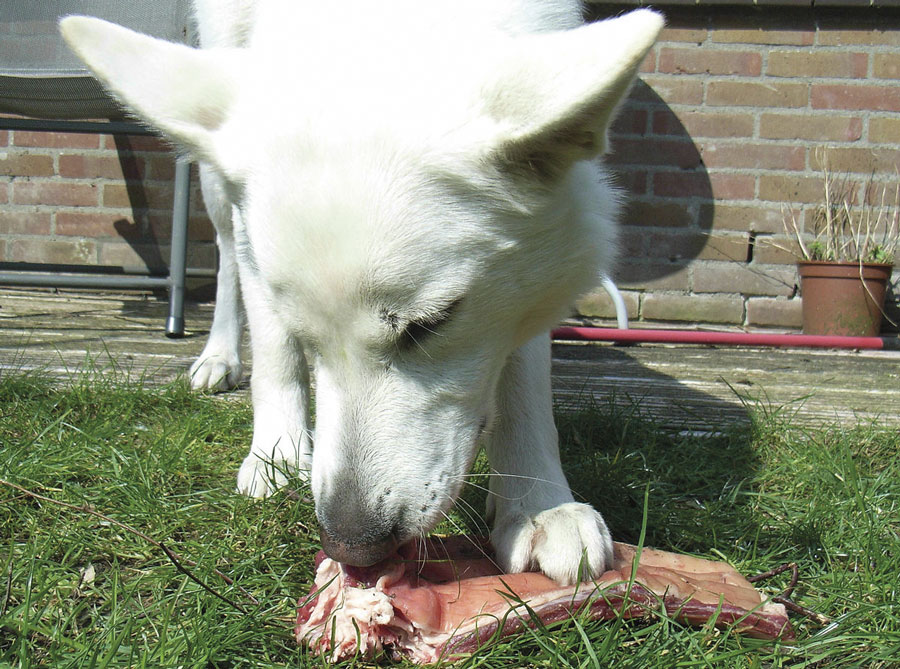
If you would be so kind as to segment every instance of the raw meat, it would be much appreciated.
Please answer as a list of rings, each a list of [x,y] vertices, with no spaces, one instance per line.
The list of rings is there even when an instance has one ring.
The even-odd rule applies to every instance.
[[[359,654],[369,657],[383,650],[395,657],[404,656],[422,665],[467,655],[494,637],[510,634],[533,622],[534,615],[546,624],[581,614],[594,619],[615,619],[627,598],[623,615],[628,618],[651,617],[664,607],[667,615],[692,624],[702,624],[714,617],[718,627],[732,626],[748,635],[768,639],[794,639],[783,605],[764,601],[751,584],[727,564],[643,548],[634,580],[629,589],[635,548],[627,544],[615,543],[614,567],[594,581],[563,588],[540,573],[501,574],[490,558],[490,547],[484,540],[462,536],[432,539],[402,548],[398,555],[370,568],[356,568],[338,564],[320,552],[316,559],[315,589],[300,603],[295,631],[297,639],[320,653],[329,652],[333,661]]]

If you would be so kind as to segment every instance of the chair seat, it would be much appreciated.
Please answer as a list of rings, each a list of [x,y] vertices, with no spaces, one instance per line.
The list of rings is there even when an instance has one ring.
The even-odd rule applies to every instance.
[[[0,112],[42,119],[114,119],[123,118],[124,114],[118,104],[106,94],[101,85],[93,78],[86,76],[31,77],[15,76],[0,76]]]
[[[57,24],[61,17],[72,14],[96,16],[157,37],[181,43],[191,43],[189,0],[0,0],[0,113],[13,114],[42,119],[95,119],[124,117],[121,108],[104,91],[74,54],[67,48],[59,35]]]

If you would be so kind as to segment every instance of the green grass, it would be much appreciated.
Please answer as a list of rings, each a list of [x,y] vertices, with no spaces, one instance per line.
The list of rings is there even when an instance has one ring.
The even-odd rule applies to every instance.
[[[234,474],[251,438],[251,410],[244,401],[191,394],[183,383],[152,390],[100,372],[60,388],[36,375],[20,374],[0,377],[0,478],[78,508],[64,508],[0,486],[0,667],[231,667],[324,666],[295,645],[291,634],[297,598],[308,591],[317,539],[312,504],[281,493],[261,502],[234,495]],[[791,424],[789,414],[763,405],[752,407],[753,425],[713,437],[674,436],[642,418],[634,407],[597,406],[559,415],[563,456],[576,494],[603,510],[616,537],[635,542],[646,519],[646,545],[726,560],[748,575],[791,561],[799,562],[801,577],[795,601],[830,619],[824,626],[794,616],[799,641],[794,647],[761,642],[720,631],[685,627],[673,621],[592,623],[577,620],[500,642],[462,665],[477,667],[768,667],[900,667],[900,435],[876,425],[807,429]],[[174,566],[156,545],[80,507],[86,507],[137,530],[198,564],[190,572],[244,612],[202,588]],[[462,510],[483,506],[483,493],[468,487]],[[459,514],[458,524],[478,529],[479,521],[469,512]],[[761,587],[776,595],[788,580],[782,576]],[[257,601],[217,577],[214,568],[226,574]]]

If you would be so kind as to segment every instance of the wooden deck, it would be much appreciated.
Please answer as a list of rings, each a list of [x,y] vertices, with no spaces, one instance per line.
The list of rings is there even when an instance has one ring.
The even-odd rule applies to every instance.
[[[871,421],[900,426],[900,352],[825,351],[646,345],[626,347],[592,344],[554,346],[554,386],[557,403],[562,408],[589,401],[601,404],[611,402],[635,408],[667,427],[678,430],[716,431],[749,418],[745,402],[771,408],[782,407],[800,422],[819,423]],[[212,304],[189,304],[186,313],[187,337],[168,340],[163,333],[167,303],[148,295],[0,288],[0,373],[36,368],[58,379],[81,373],[88,366],[103,369],[112,367],[153,384],[169,382],[184,374],[203,346],[213,312]]]

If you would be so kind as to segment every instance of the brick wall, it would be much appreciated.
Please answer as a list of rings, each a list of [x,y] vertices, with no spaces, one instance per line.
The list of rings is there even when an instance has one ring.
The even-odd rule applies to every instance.
[[[114,267],[141,273],[163,270],[168,265],[175,160],[169,146],[157,138],[142,136],[121,136],[0,130],[0,260],[6,268],[18,268],[20,263],[60,265],[72,270],[94,266]],[[215,268],[214,232],[204,212],[195,178],[189,228],[189,267],[209,270]]]
[[[893,181],[900,161],[900,13],[871,9],[814,10],[810,9],[660,6],[669,25],[642,68],[642,80],[635,88],[614,131],[609,163],[632,196],[623,237],[623,261],[616,275],[632,319],[787,328],[800,327],[800,303],[793,255],[782,249],[793,247],[782,226],[783,213],[790,210],[802,225],[811,226],[813,210],[821,198],[820,148],[826,146],[831,166],[860,180]],[[579,303],[585,315],[613,317],[612,305],[601,291]],[[596,16],[612,15],[626,8],[595,4]],[[898,321],[898,270],[889,313]]]
[[[900,161],[900,12],[865,8],[829,9],[662,6],[669,26],[644,65],[642,75],[614,129],[610,165],[632,196],[623,233],[623,261],[616,275],[633,320],[790,328],[800,326],[796,273],[781,223],[786,208],[807,226],[821,189],[815,150],[827,145],[834,166],[862,178],[891,179]],[[164,144],[149,138],[0,131],[0,261],[121,266],[130,269],[157,269],[167,264],[173,161]],[[188,266],[209,269],[215,266],[213,234],[195,186],[193,193]],[[612,306],[600,291],[580,302],[582,314],[603,318],[613,317]],[[628,7],[597,3],[591,6],[597,17],[614,14]],[[891,312],[900,321],[895,284]]]

